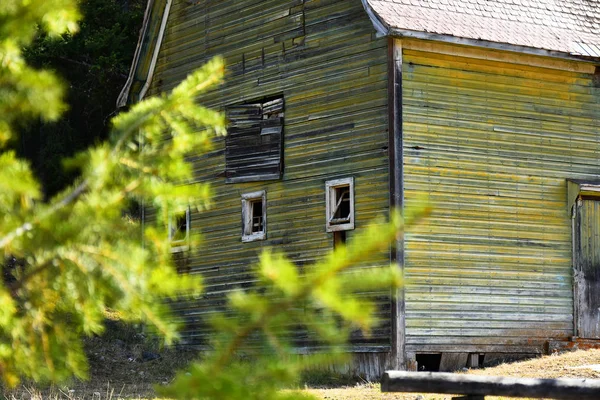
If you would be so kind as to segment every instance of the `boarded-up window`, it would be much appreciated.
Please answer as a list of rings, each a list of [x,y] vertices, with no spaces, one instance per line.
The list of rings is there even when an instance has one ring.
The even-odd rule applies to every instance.
[[[229,123],[228,134],[226,140],[226,172],[227,182],[246,182],[279,179],[283,171],[282,151],[284,106],[283,98],[279,98],[228,107],[227,112]]]

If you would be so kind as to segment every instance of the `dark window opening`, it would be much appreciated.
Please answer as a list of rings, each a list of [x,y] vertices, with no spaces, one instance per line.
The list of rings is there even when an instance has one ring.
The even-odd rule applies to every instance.
[[[343,186],[334,188],[336,204],[334,210],[332,218],[330,221],[332,225],[346,223],[350,221],[350,215],[351,211],[350,204],[350,191],[349,186]]]
[[[416,354],[416,359],[418,371],[437,372],[439,371],[439,367],[441,362],[441,354]]]
[[[179,213],[174,217],[172,224],[171,231],[171,240],[175,242],[181,241],[186,239],[188,231],[188,223],[187,212]]]
[[[354,229],[354,181],[352,177],[336,179],[325,182],[326,198],[325,197],[326,215],[326,232],[333,232]]]
[[[176,235],[175,233],[174,240],[180,240],[184,239],[187,234],[187,217],[186,213],[183,213],[176,216],[175,227]]]
[[[263,210],[262,199],[259,200],[251,201],[251,213],[252,217],[251,224],[251,233],[258,233],[263,232],[264,228],[263,227]]]
[[[265,240],[267,228],[266,223],[266,192],[264,191],[242,194],[242,242],[249,242],[257,240]]]
[[[172,214],[169,221],[169,237],[171,244],[172,251],[177,251],[186,250],[188,245],[190,228],[190,210],[188,210]]]

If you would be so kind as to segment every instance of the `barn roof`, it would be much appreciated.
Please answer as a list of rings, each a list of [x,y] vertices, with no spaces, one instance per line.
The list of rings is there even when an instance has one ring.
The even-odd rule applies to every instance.
[[[600,0],[362,0],[379,33],[386,35],[416,37],[436,39],[451,38],[519,46],[567,54],[576,57],[600,58]]]

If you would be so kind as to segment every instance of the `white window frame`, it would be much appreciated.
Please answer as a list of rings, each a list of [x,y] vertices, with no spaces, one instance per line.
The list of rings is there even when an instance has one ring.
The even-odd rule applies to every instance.
[[[353,177],[349,177],[335,180],[326,181],[325,185],[326,197],[326,231],[331,232],[351,230],[355,229],[354,206],[355,201],[354,198],[354,181]],[[350,209],[350,218],[348,222],[339,224],[332,223],[333,217],[338,205],[338,200],[336,194],[336,189],[345,186],[349,187],[350,203],[349,205]]]
[[[266,240],[267,224],[266,199],[266,190],[243,194],[241,199],[242,205],[242,242],[249,242],[261,240]],[[262,231],[258,232],[252,232],[252,205],[257,202],[261,200],[262,206]]]
[[[169,236],[169,240],[171,244],[171,252],[178,252],[185,251],[189,250],[190,229],[191,223],[191,216],[190,207],[187,207],[183,212],[175,213],[171,213],[169,220],[168,232]],[[186,227],[185,238],[178,240],[173,240],[173,227],[177,222],[176,220],[178,215],[183,214],[181,213],[185,212],[186,223]]]

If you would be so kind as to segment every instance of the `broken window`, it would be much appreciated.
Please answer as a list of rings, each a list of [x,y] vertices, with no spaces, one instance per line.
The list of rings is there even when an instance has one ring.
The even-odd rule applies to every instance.
[[[242,195],[242,242],[248,242],[258,240],[264,240],[266,237],[266,191],[261,191]]]
[[[283,134],[284,102],[282,96],[265,100],[227,107],[227,115],[229,123],[225,152],[226,164],[226,181],[230,183],[280,179],[283,171],[282,148]]]
[[[172,247],[172,251],[181,251],[189,249],[190,223],[190,210],[188,207],[186,210],[172,214],[169,220],[169,239]]]
[[[330,232],[350,230],[354,229],[354,195],[353,178],[346,178],[326,182],[326,230]]]

